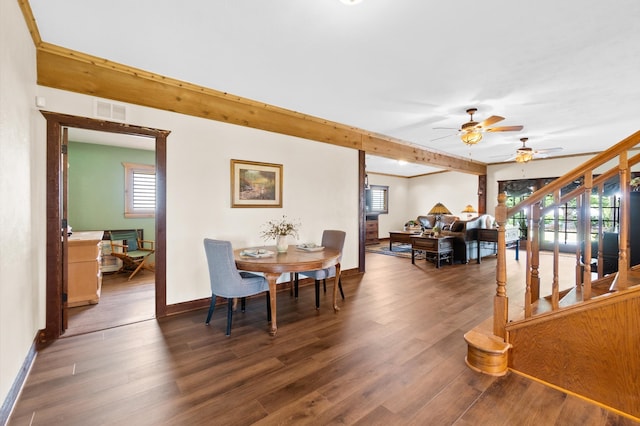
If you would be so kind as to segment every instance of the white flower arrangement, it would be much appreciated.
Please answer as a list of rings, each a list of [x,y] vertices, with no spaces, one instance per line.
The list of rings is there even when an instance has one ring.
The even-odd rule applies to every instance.
[[[263,229],[260,235],[264,240],[275,239],[279,236],[284,236],[291,235],[298,238],[298,228],[300,227],[300,223],[297,221],[292,221],[287,219],[284,214],[280,220],[271,220],[267,222],[263,225]]]

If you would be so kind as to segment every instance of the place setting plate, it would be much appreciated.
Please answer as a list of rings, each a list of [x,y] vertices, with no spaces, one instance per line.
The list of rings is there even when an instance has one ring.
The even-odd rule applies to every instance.
[[[311,252],[315,252],[324,250],[324,246],[319,246],[313,243],[306,243],[304,244],[300,244],[295,247],[298,249],[304,251]]]
[[[275,253],[272,251],[264,249],[245,249],[240,252],[240,255],[243,256],[257,258],[261,258],[270,257],[274,256]]]

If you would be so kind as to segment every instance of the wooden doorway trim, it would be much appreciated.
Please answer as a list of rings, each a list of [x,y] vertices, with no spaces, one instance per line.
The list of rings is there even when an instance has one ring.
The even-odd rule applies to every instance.
[[[136,126],[44,111],[40,111],[47,121],[47,155],[46,246],[46,318],[45,329],[40,332],[38,343],[45,344],[59,338],[62,333],[62,251],[60,242],[61,222],[61,185],[62,173],[60,161],[61,155],[61,135],[63,127],[70,127],[131,135],[151,137],[155,138],[156,172],[156,215],[155,219],[156,235],[155,270],[155,314],[157,319],[167,315],[166,292],[166,160],[167,156],[166,141],[170,131]]]

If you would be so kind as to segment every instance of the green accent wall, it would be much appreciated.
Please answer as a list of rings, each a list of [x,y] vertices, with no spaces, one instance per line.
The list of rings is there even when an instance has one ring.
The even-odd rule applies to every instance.
[[[155,218],[124,218],[124,184],[125,176],[123,162],[155,165],[155,151],[133,149],[110,146],[75,142],[70,141],[68,151],[68,221],[73,231],[82,231],[120,229],[144,229],[144,239],[155,241]]]

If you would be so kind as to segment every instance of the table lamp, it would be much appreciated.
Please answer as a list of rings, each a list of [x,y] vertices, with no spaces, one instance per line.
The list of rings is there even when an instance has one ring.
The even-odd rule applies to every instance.
[[[437,226],[441,228],[441,224],[440,224],[442,217],[443,214],[451,214],[451,212],[441,203],[436,203],[429,212],[428,214],[433,215],[435,215],[436,221],[436,223],[434,227]]]
[[[472,205],[468,205],[460,212],[462,213],[466,213],[467,219],[468,221],[473,215],[474,214],[478,212],[473,208],[473,206]]]

